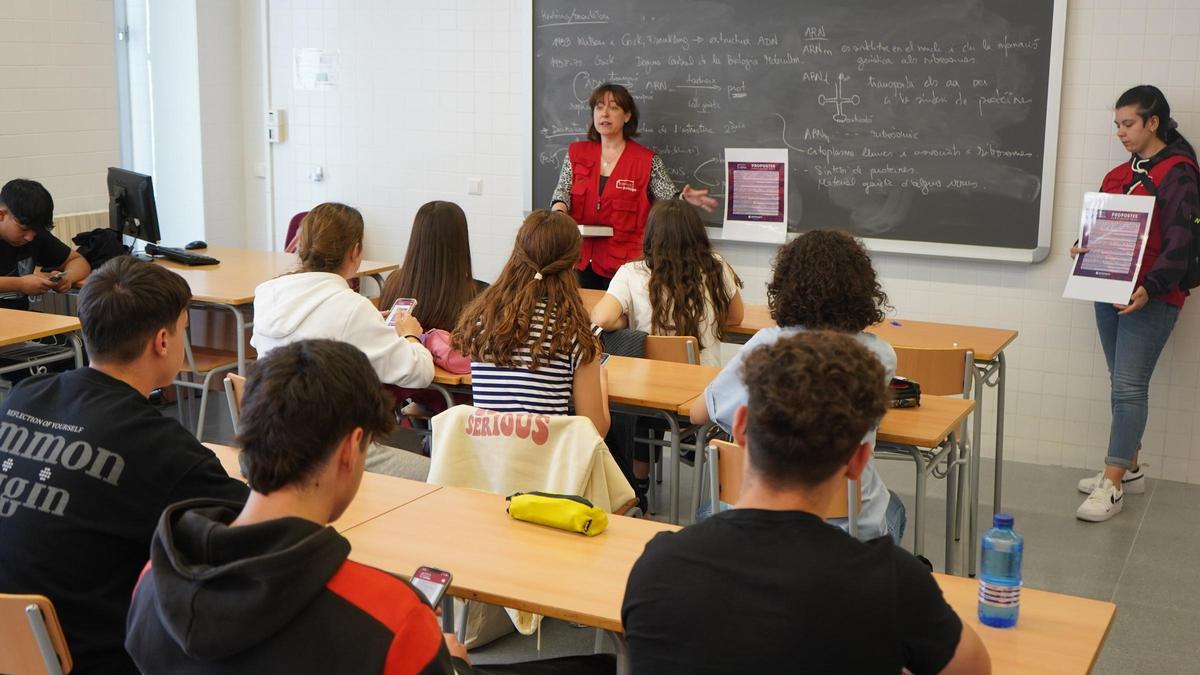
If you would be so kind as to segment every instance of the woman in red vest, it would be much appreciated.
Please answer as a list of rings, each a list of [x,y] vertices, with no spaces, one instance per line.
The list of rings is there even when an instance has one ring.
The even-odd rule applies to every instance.
[[[570,144],[552,199],[552,209],[570,214],[578,224],[613,227],[613,236],[584,237],[577,269],[581,287],[604,290],[620,265],[639,257],[642,247],[643,230],[652,201],[681,197],[695,206],[711,212],[718,202],[709,196],[707,189],[696,190],[686,185],[678,192],[661,159],[652,151],[632,140],[638,133],[638,112],[632,96],[624,86],[606,82],[595,89],[588,102],[594,116],[588,131],[588,140]]]
[[[1143,85],[1128,90],[1117,100],[1114,116],[1118,139],[1131,154],[1130,161],[1117,166],[1105,176],[1100,191],[1108,193],[1156,196],[1156,202],[1135,289],[1128,304],[1095,303],[1095,314],[1101,342],[1110,374],[1112,419],[1104,471],[1079,481],[1078,489],[1089,496],[1077,511],[1077,518],[1094,522],[1106,521],[1122,509],[1124,495],[1144,493],[1146,482],[1137,458],[1148,417],[1148,386],[1158,358],[1169,337],[1188,292],[1187,278],[1194,244],[1194,219],[1200,217],[1196,152],[1178,131],[1163,93],[1155,86]],[[1071,255],[1086,254],[1088,249],[1074,245]]]

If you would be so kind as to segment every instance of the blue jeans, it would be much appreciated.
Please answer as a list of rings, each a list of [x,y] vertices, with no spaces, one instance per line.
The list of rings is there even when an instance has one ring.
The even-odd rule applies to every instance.
[[[895,545],[899,546],[906,528],[907,517],[906,508],[897,494],[889,489],[889,499],[885,515],[885,520],[889,535],[893,540]],[[694,522],[699,523],[711,516],[711,501],[705,501],[700,505]],[[827,521],[831,524],[846,530],[848,529],[848,518],[834,518]],[[733,506],[721,500],[719,504],[719,512],[728,511]]]
[[[1095,303],[1096,324],[1110,375],[1112,418],[1105,465],[1131,469],[1147,423],[1149,385],[1157,360],[1170,335],[1179,314],[1179,308],[1158,300],[1150,300],[1143,308],[1131,314],[1120,316],[1117,309],[1107,303]]]

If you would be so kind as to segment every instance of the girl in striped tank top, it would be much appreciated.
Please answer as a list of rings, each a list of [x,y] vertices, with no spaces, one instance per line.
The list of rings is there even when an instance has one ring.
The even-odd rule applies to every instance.
[[[592,326],[583,305],[574,268],[581,247],[577,224],[566,214],[538,209],[527,217],[516,236],[514,250],[496,282],[475,298],[463,313],[452,337],[452,346],[470,358],[474,405],[491,411],[548,414],[569,414],[573,399],[575,414],[591,418],[601,436],[607,433],[610,422],[607,395],[607,379],[599,360],[601,349],[597,328]]]

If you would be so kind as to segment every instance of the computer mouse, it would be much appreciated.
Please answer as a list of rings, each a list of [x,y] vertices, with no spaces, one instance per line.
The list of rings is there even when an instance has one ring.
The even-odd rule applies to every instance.
[[[186,244],[184,248],[187,250],[206,249],[207,245],[205,241],[201,240],[197,240]]]

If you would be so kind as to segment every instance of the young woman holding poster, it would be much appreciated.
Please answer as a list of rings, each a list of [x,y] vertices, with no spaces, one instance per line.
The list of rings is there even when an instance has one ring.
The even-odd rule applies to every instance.
[[[552,197],[552,209],[570,214],[579,225],[609,226],[614,230],[611,236],[584,237],[577,267],[581,287],[605,291],[617,268],[640,255],[645,222],[652,201],[670,199],[677,196],[694,205],[711,212],[717,203],[705,189],[697,190],[685,185],[681,191],[676,190],[663,162],[656,153],[632,140],[638,133],[638,111],[632,96],[626,88],[618,84],[606,83],[596,88],[588,101],[593,117],[587,133],[588,140],[571,143]]]
[[[1138,458],[1148,414],[1148,388],[1157,360],[1170,335],[1188,292],[1185,282],[1193,243],[1193,220],[1200,216],[1196,153],[1179,131],[1164,94],[1154,86],[1142,85],[1126,91],[1116,102],[1114,117],[1118,138],[1131,155],[1130,161],[1113,168],[1103,179],[1101,191],[1106,193],[1156,196],[1156,203],[1135,288],[1128,304],[1095,303],[1096,322],[1110,375],[1112,418],[1104,470],[1095,476],[1079,480],[1078,489],[1089,496],[1077,510],[1077,519],[1102,523],[1122,510],[1124,493],[1141,494],[1147,485]],[[1086,254],[1087,248],[1074,246],[1071,255]]]

